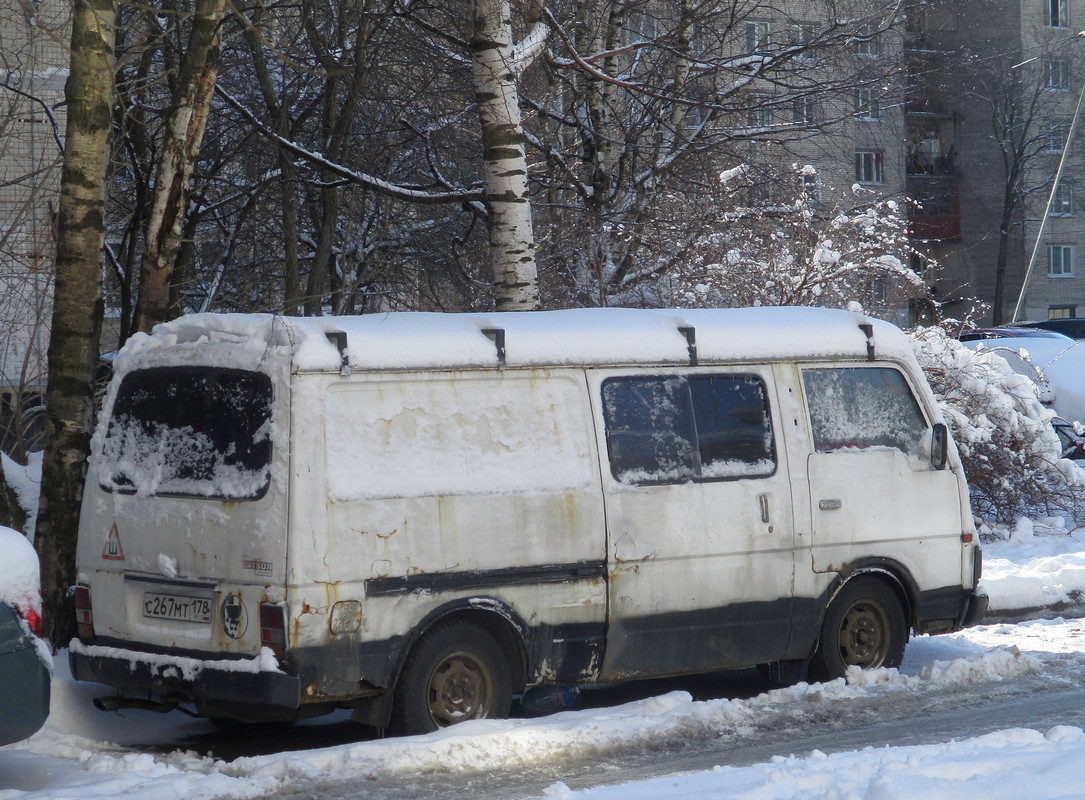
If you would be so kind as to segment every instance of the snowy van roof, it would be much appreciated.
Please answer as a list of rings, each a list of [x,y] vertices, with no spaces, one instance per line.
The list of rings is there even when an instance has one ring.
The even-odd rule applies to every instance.
[[[165,346],[186,351],[194,364],[208,344],[229,344],[241,362],[257,363],[272,348],[290,348],[295,371],[340,370],[344,357],[352,369],[439,369],[443,368],[634,364],[676,364],[771,360],[785,358],[867,358],[872,349],[880,358],[913,359],[908,340],[896,326],[849,311],[801,307],[731,309],[576,309],[534,312],[476,313],[399,312],[354,316],[297,318],[255,314],[194,314],[155,327],[153,334],[133,337],[118,356],[122,371],[156,360],[151,352]]]

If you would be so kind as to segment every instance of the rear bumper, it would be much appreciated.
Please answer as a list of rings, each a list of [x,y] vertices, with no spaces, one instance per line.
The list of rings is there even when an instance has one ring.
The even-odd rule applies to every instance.
[[[294,718],[301,703],[300,681],[296,676],[263,668],[259,659],[205,660],[184,656],[173,656],[82,644],[77,640],[72,642],[69,653],[71,673],[76,680],[100,683],[114,688],[123,694],[157,698],[170,703],[193,702],[200,713],[256,721]]]
[[[41,728],[49,714],[51,674],[48,667],[42,660],[35,647],[31,645],[23,649],[3,654],[0,658],[0,746],[28,738]]]

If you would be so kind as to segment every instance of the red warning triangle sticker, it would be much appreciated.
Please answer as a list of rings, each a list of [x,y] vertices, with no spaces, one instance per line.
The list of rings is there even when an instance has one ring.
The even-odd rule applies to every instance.
[[[123,561],[125,558],[117,526],[115,522],[112,526],[103,549],[102,558],[109,560],[116,560]]]

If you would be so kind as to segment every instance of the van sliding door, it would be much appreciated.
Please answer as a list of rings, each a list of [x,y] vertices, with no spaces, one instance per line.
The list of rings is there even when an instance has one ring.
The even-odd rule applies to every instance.
[[[601,449],[606,455],[603,478],[608,531],[609,623],[602,678],[606,679],[718,669],[778,659],[786,648],[790,631],[794,529],[786,458],[778,441],[779,415],[773,405],[772,374],[767,367],[593,373],[592,395],[603,425]]]

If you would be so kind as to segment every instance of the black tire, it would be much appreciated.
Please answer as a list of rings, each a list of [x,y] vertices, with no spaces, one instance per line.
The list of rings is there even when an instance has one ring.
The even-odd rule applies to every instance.
[[[511,706],[512,692],[511,669],[506,655],[495,638],[485,630],[471,623],[461,621],[445,624],[426,633],[412,649],[405,663],[394,693],[391,729],[396,734],[424,733],[472,719],[507,717]]]
[[[864,669],[900,666],[908,636],[908,628],[900,599],[887,583],[876,577],[857,577],[848,582],[831,602],[823,620],[819,642],[809,665],[809,676],[812,681],[825,681],[844,676],[849,666],[858,666]]]

